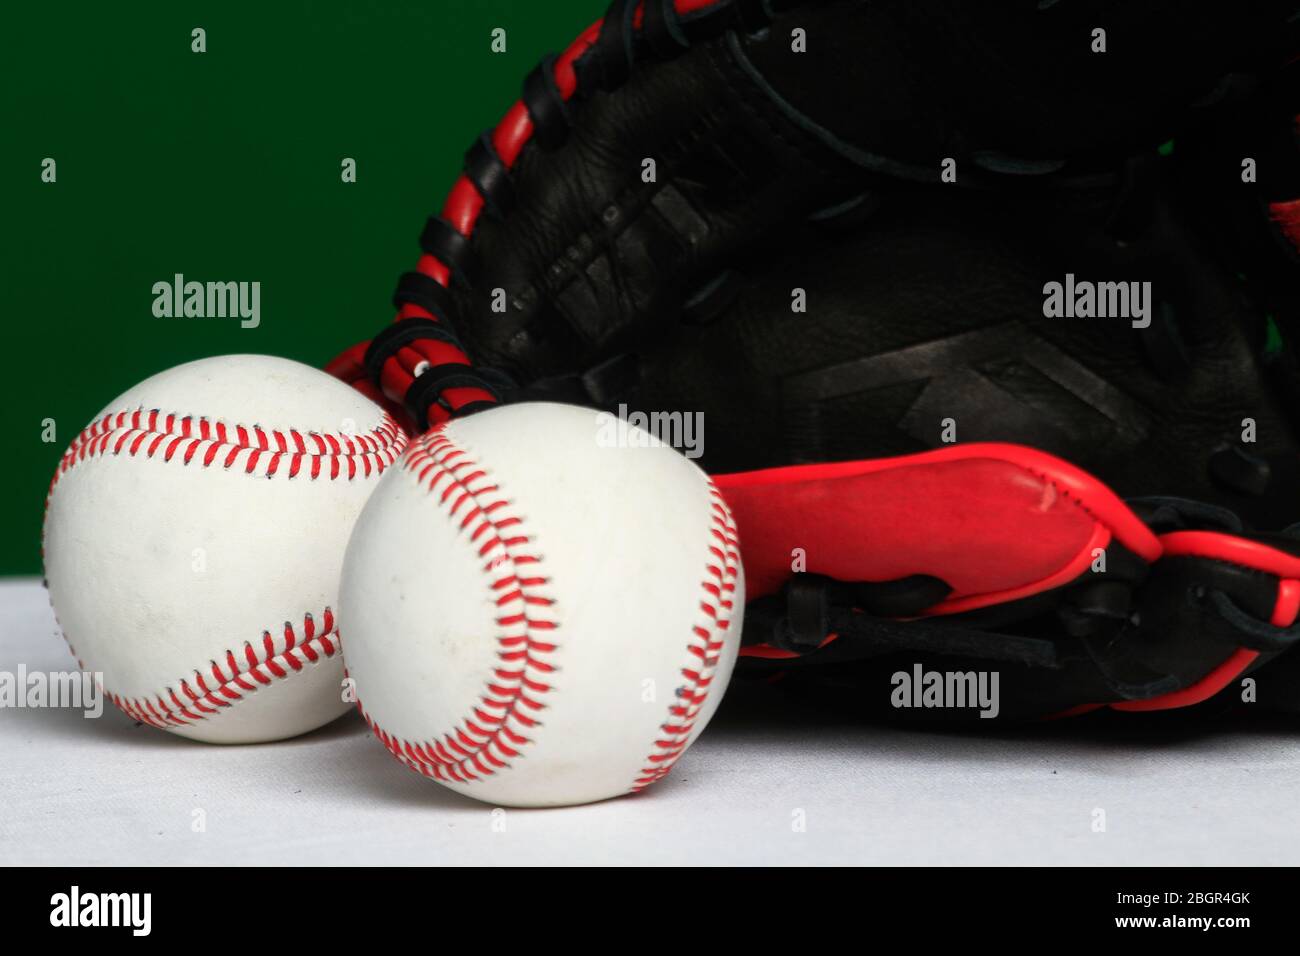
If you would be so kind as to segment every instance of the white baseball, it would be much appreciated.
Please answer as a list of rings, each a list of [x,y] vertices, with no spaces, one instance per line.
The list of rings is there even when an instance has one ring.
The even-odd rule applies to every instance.
[[[101,674],[105,693],[127,714],[148,724],[199,740],[227,743],[266,741],[301,734],[345,712],[342,664],[335,623],[342,556],[355,519],[383,473],[400,454],[406,442],[398,427],[379,407],[335,378],[296,362],[266,356],[232,355],[187,363],[151,377],[113,402],[73,441],[58,467],[47,503],[43,546],[47,586],[57,619],[84,669]]]
[[[595,801],[642,789],[663,777],[710,720],[727,685],[739,647],[744,579],[733,522],[724,501],[703,472],[667,445],[647,447],[649,436],[612,416],[566,405],[534,403],[506,406],[453,422],[418,438],[384,479],[358,521],[345,557],[340,611],[345,660],[362,709],[379,739],[408,767],[473,798],[509,806],[557,806]]]

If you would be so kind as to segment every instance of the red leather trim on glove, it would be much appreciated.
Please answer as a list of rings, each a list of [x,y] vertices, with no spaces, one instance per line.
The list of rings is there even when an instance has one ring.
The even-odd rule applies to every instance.
[[[1273,626],[1284,628],[1293,626],[1300,611],[1300,559],[1259,542],[1222,533],[1205,531],[1179,531],[1160,536],[1164,556],[1196,556],[1231,562],[1275,575],[1279,578],[1278,596],[1270,621]],[[1187,706],[1209,699],[1246,671],[1259,655],[1257,651],[1240,647],[1225,661],[1196,683],[1179,691],[1146,700],[1111,703],[1112,709],[1124,711],[1152,711]]]
[[[953,587],[952,594],[928,614],[954,613],[1021,598],[1068,583],[1088,569],[1097,550],[1117,540],[1148,561],[1162,553],[1158,539],[1105,484],[1054,456],[1021,445],[982,443],[955,446],[917,455],[843,463],[794,466],[714,477],[738,522],[749,595],[755,598],[776,592],[792,576],[792,551],[798,547],[806,556],[806,571],[848,581],[888,581],[922,573],[938,577]]]

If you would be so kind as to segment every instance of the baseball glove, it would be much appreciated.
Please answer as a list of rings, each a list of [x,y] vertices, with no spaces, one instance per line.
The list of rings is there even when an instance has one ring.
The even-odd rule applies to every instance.
[[[522,102],[472,148],[442,215],[428,220],[418,267],[398,283],[398,322],[339,358],[330,369],[422,428],[506,399],[552,398],[606,407],[704,414],[704,459],[736,514],[756,599],[746,611],[747,665],[863,687],[894,677],[903,658],[953,670],[1000,670],[1000,716],[1044,715],[1103,705],[1148,709],[1181,706],[1232,692],[1237,678],[1283,672],[1294,637],[1300,564],[1292,537],[1252,533],[1296,522],[1295,360],[1284,334],[1295,314],[1293,261],[1284,245],[1299,188],[1277,170],[1292,169],[1289,3],[1255,5],[1248,14],[1226,5],[1023,3],[970,6],[952,2],[617,2],[603,21],[527,78]],[[1267,171],[1243,197],[1243,151]]]
[[[895,184],[875,189],[869,216],[795,228],[788,246],[733,265],[679,331],[641,351],[605,389],[604,404],[631,412],[704,413],[704,463],[715,471],[915,453],[951,442],[1016,442],[1055,454],[1103,478],[1160,541],[1156,551],[1133,549],[1147,567],[1081,575],[1066,587],[1038,587],[1034,601],[999,598],[970,613],[945,606],[967,557],[1008,571],[1054,533],[1023,527],[1016,543],[972,524],[972,512],[987,519],[1008,496],[965,480],[948,483],[964,510],[943,508],[940,488],[917,491],[911,458],[898,464],[910,478],[856,534],[828,535],[811,550],[805,574],[786,574],[780,591],[754,589],[746,624],[749,672],[803,667],[819,682],[858,688],[852,699],[894,710],[893,681],[916,661],[945,672],[979,673],[998,662],[1002,718],[1067,713],[1104,704],[1134,711],[1247,698],[1273,708],[1300,711],[1300,658],[1282,653],[1296,643],[1297,527],[1300,517],[1299,275],[1295,250],[1296,171],[1294,74],[1256,85],[1242,101],[1166,144],[1131,155],[1115,173],[1040,190],[955,191]],[[776,493],[762,510],[734,504],[747,560],[782,560],[812,537],[808,521],[782,529]],[[904,568],[942,583],[906,602],[872,608],[871,589],[901,586]],[[1107,285],[1134,293],[1127,309],[1111,310],[1070,291]],[[852,566],[867,542],[898,560],[892,570]],[[717,481],[730,500],[755,479],[726,474]],[[1269,170],[1257,183],[1242,183],[1243,156]],[[841,492],[822,507],[841,516],[854,492]],[[1088,496],[1078,497],[1089,514],[1104,514]],[[953,710],[921,711],[951,721]],[[900,628],[895,618],[926,617]],[[850,467],[886,468],[876,459]]]
[[[330,370],[405,409],[420,428],[494,396],[507,379],[465,367],[498,368],[518,383],[578,374],[597,400],[610,363],[655,341],[716,296],[718,277],[766,247],[789,248],[789,228],[812,217],[843,223],[870,209],[873,189],[898,183],[943,184],[945,195],[970,190],[1042,190],[1098,174],[1114,175],[1124,157],[1227,111],[1291,52],[1292,0],[1243,5],[1213,0],[1190,7],[1172,0],[1093,4],[1012,0],[974,5],[957,0],[614,0],[605,16],[559,57],[548,57],[524,81],[522,99],[466,152],[464,174],[453,186],[442,213],[426,222],[417,269],[401,277],[394,299],[401,323],[339,357]]]

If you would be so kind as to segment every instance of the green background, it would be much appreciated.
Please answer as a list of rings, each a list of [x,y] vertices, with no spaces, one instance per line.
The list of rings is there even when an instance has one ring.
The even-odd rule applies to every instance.
[[[424,216],[440,210],[467,147],[517,100],[523,78],[546,52],[559,52],[603,13],[607,0],[386,0],[380,3],[299,0],[275,3],[10,4],[0,28],[0,285],[4,306],[4,463],[0,470],[0,574],[38,574],[40,527],[47,484],[66,445],[96,413],[131,385],[172,365],[213,354],[257,351],[320,365],[391,320],[389,299],[398,274],[414,267]],[[237,319],[154,318],[152,285],[179,273],[198,281],[261,281],[261,325],[244,330]],[[345,185],[339,177],[344,156],[357,159],[357,183]],[[207,30],[207,53],[191,53],[191,29]],[[40,181],[43,158],[57,160],[57,184]],[[491,30],[507,30],[507,52],[491,52]],[[57,441],[42,442],[42,421],[56,421]]]

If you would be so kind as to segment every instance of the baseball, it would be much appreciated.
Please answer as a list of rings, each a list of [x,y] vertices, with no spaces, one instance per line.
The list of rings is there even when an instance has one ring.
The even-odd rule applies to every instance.
[[[739,647],[744,591],[735,527],[726,505],[706,475],[680,454],[613,416],[573,406],[533,403],[501,407],[450,423],[419,437],[384,479],[359,518],[345,556],[340,611],[344,657],[364,715],[389,752],[411,769],[475,799],[506,806],[556,806],[591,802],[642,789],[662,778],[710,720],[727,685]]]
[[[400,429],[378,406],[331,376],[295,362],[266,356],[231,355],[184,364],[151,377],[110,404],[71,444],[56,470],[47,501],[43,542],[46,582],[57,619],[82,668],[102,676],[105,695],[136,720],[198,740],[225,743],[268,741],[298,735],[334,719],[346,709],[336,623],[340,568],[349,533],[367,498],[406,444]]]

